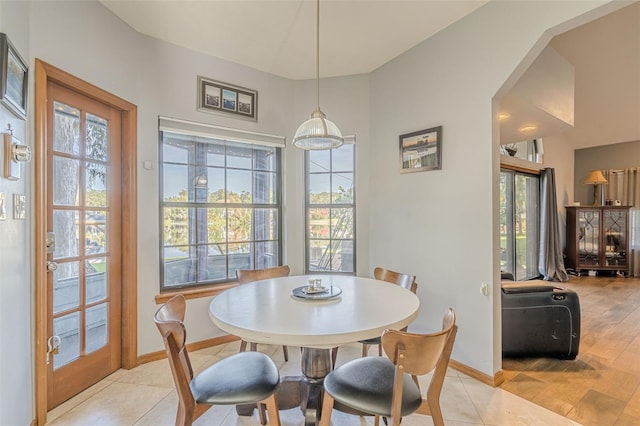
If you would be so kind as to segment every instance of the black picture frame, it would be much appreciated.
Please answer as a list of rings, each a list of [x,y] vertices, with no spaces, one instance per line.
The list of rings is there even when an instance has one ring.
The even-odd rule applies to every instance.
[[[442,126],[439,126],[431,128],[400,135],[399,140],[399,151],[400,173],[407,173],[431,170],[440,170],[442,167]]]
[[[28,69],[27,64],[15,48],[6,34],[0,32],[0,102],[19,118],[26,119],[27,111]]]
[[[197,110],[202,112],[215,113],[230,114],[236,117],[253,121],[257,121],[257,91],[239,86],[210,79],[199,75],[197,80],[198,94]]]

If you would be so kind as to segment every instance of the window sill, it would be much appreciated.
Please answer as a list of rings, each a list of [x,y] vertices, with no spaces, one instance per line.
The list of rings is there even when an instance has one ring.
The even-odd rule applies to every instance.
[[[219,285],[219,284],[214,286],[200,287],[193,289],[179,289],[174,291],[164,292],[155,296],[155,300],[156,304],[163,304],[176,295],[181,294],[187,299],[194,299],[217,295],[226,290],[237,286],[239,284],[235,281]]]

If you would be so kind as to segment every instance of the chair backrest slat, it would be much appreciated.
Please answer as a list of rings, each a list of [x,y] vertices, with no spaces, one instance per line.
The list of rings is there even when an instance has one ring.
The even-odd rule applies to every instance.
[[[405,355],[405,359],[403,363],[406,373],[418,376],[426,374],[434,370],[438,364],[442,359],[442,355],[446,346],[450,339],[455,337],[455,314],[451,308],[445,314],[445,326],[442,331],[430,334],[417,334],[391,330],[385,330],[382,336],[382,342],[383,348],[388,357],[396,364],[398,348],[401,344]]]
[[[290,267],[286,265],[276,267],[264,269],[248,270],[236,270],[236,275],[239,283],[242,284],[272,278],[289,276],[290,272]]]
[[[385,281],[399,285],[404,288],[416,293],[417,288],[416,277],[412,275],[397,272],[379,267],[374,268],[374,277],[379,280]]]

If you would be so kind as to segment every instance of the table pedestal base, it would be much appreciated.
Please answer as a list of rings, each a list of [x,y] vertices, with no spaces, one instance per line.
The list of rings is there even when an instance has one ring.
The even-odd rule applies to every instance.
[[[277,391],[279,410],[286,410],[299,406],[305,418],[305,426],[313,426],[318,424],[321,414],[323,391],[323,379],[331,370],[331,360],[330,349],[302,348],[302,358],[301,362],[302,376],[288,376],[282,377]],[[256,404],[236,406],[237,415],[252,416]]]

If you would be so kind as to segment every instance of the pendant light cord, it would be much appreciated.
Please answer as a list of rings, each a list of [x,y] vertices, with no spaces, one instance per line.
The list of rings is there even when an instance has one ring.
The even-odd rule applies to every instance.
[[[320,76],[319,67],[319,53],[320,43],[319,39],[320,35],[320,19],[319,15],[320,11],[320,7],[319,4],[320,0],[317,0],[317,17],[316,52],[317,53],[316,58],[316,95],[317,103],[316,110],[320,112],[320,107],[319,96],[320,92],[319,87],[319,74]]]

